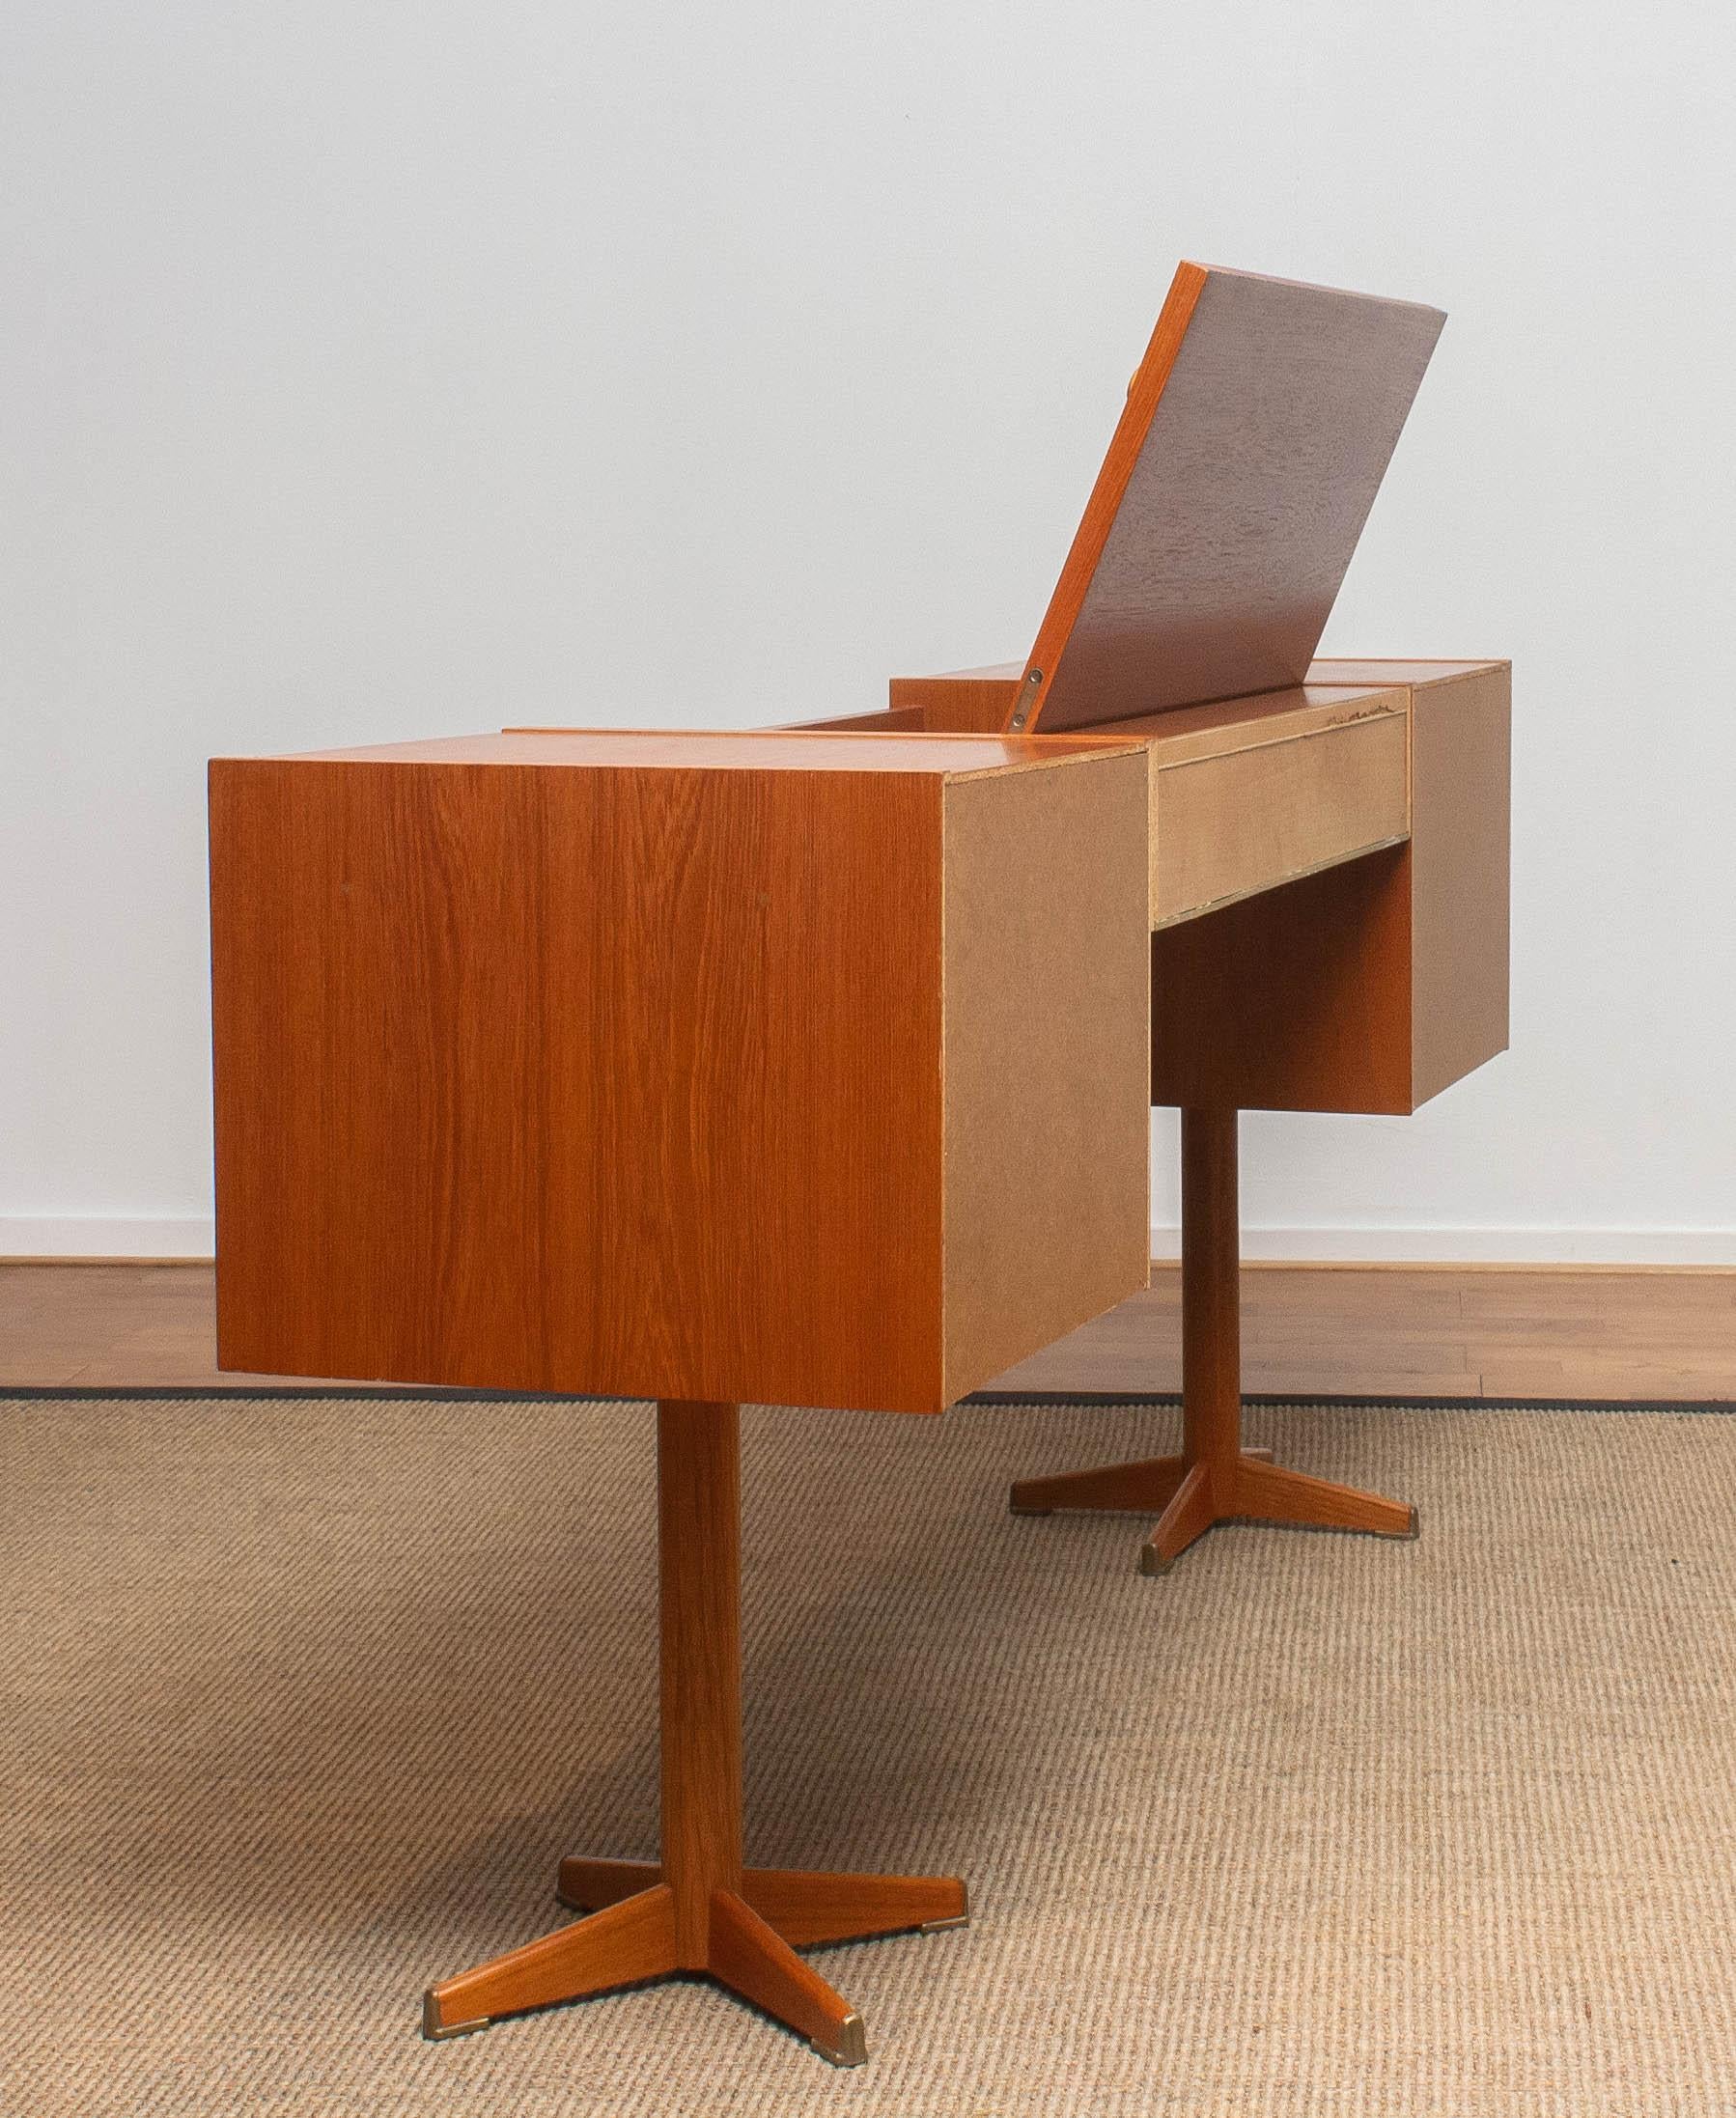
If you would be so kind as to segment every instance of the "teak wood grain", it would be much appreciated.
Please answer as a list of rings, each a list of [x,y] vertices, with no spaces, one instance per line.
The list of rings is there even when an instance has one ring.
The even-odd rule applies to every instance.
[[[425,1990],[423,2034],[439,2039],[479,2031],[500,2017],[682,1971],[705,1973],[800,2034],[835,2065],[857,2065],[867,2056],[863,2024],[855,2010],[794,1952],[797,1944],[965,1925],[967,1896],[960,1879],[744,1869],[742,1863],[741,1645],[740,1414],[737,1405],[664,1402],[658,1423],[661,1848],[658,1863],[573,1857],[560,1864],[557,1895],[588,1916]]]
[[[1012,664],[977,670],[964,670],[927,678],[891,678],[887,711],[896,716],[921,715],[920,725],[931,731],[997,732],[1006,729],[1014,699],[1020,687],[1022,665]]]
[[[419,765],[557,770],[706,771],[801,774],[966,774],[1048,765],[1068,757],[1092,755],[1120,741],[1112,731],[1068,732],[1041,739],[983,733],[908,730],[887,714],[854,717],[853,725],[717,732],[564,728],[510,728],[497,732],[309,752],[279,760],[214,761],[219,766],[240,763],[385,765],[398,768]]]
[[[888,713],[898,716],[919,714],[925,730],[969,732],[1005,730],[1022,682],[1023,664],[1007,663],[918,677],[893,677],[888,681]]]
[[[1145,1164],[1129,1151],[1150,1064],[1134,1033],[1146,1009],[1144,761],[1125,744],[885,737],[707,738],[642,738],[603,734],[485,739],[334,757],[217,762],[210,771],[220,1359],[227,1368],[462,1385],[936,1410],[1145,1282]],[[1050,999],[1026,1040],[1036,1070],[1017,1123],[999,1071],[975,1057],[1013,991]],[[1037,1247],[1062,1260],[1035,1298],[1020,1272]]]
[[[345,760],[212,766],[219,1346],[224,1366],[493,1386],[733,1396],[714,1386],[763,1349],[759,1395],[800,1402],[819,1381],[869,1403],[920,1397],[918,1342],[939,1332],[940,1102],[928,1086],[940,1030],[938,979],[911,976],[911,961],[940,959],[939,779],[904,776],[600,771]],[[889,1135],[904,1152],[869,1166],[864,1143]],[[873,1345],[862,1328],[869,1311],[888,1321]],[[774,1256],[777,1273],[742,1268]]]
[[[1178,270],[1023,671],[1008,727],[1054,731],[1302,682],[1444,320],[1437,309],[1185,263]]]
[[[1210,1527],[1233,1520],[1262,1520],[1410,1539],[1416,1534],[1416,1512],[1408,1505],[1273,1464],[1267,1451],[1243,1448],[1242,1412],[1237,1112],[1222,1106],[1182,1112],[1183,1211],[1183,1433],[1181,1454],[1051,1475],[1014,1484],[1009,1502],[1015,1515],[1043,1515],[1058,1510],[1119,1513],[1162,1510],[1139,1554],[1142,1574],[1162,1575]]]
[[[665,1877],[672,1886],[677,1962],[702,1968],[707,1962],[713,1893],[740,1891],[742,1868],[740,1599],[740,1413],[737,1406],[664,1403],[658,1413],[660,1760],[661,1852]]]
[[[1135,472],[1153,422],[1209,276],[1205,267],[1186,260],[1179,265],[1144,355],[1130,383],[1118,423],[1018,684],[1016,703],[1009,705],[1007,725],[1037,728],[1054,684],[1057,662],[1074,634]],[[1099,712],[1087,712],[1087,717],[1107,721],[1162,703],[1145,697],[1133,704],[1118,694]],[[1259,686],[1226,686],[1218,691]]]

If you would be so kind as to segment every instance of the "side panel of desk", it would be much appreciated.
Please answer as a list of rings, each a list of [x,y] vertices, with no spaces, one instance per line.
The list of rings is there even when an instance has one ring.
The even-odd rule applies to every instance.
[[[957,1396],[1013,1366],[1018,1342],[1049,1344],[1102,1308],[1105,1285],[1144,1286],[1149,1273],[1149,1049],[1140,1029],[1150,1017],[1146,904],[1149,773],[1138,750],[1092,763],[953,782],[947,791],[944,910],[947,1359],[949,1389]]]

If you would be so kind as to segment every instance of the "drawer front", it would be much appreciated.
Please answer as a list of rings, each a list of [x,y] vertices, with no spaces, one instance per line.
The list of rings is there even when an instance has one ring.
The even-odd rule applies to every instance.
[[[1280,740],[1168,766],[1154,757],[1151,919],[1155,930],[1404,839],[1409,835],[1408,715],[1402,709]]]

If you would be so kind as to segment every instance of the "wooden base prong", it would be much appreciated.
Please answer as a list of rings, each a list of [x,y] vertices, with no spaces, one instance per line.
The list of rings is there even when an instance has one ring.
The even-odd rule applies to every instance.
[[[1010,1491],[1009,1511],[1018,1516],[1039,1516],[1060,1511],[1080,1511],[1148,1515],[1161,1513],[1170,1505],[1189,1466],[1181,1455],[1161,1458],[1108,1464],[1015,1483]],[[1242,1452],[1252,1461],[1270,1461],[1271,1451],[1263,1447]]]
[[[1367,1491],[1328,1482],[1263,1461],[1248,1462],[1246,1454],[1224,1476],[1200,1465],[1190,1472],[1139,1552],[1138,1571],[1147,1576],[1167,1574],[1184,1551],[1209,1529],[1224,1523],[1274,1524],[1373,1535],[1412,1542],[1419,1535],[1416,1509]]]
[[[1213,1485],[1207,1467],[1201,1464],[1190,1465],[1141,1551],[1138,1564],[1142,1575],[1167,1573],[1181,1553],[1209,1528],[1215,1519]]]
[[[708,1968],[713,1977],[806,2038],[812,2048],[834,2065],[846,2067],[862,2063],[867,2055],[862,2019],[742,1897],[732,1891],[717,1890],[713,1894]]]
[[[681,1967],[675,1926],[673,1891],[660,1883],[472,1969],[430,1987],[424,1995],[423,2035],[438,2039],[484,2026],[498,2017],[598,1993],[667,1974]]]
[[[740,1894],[789,1943],[803,1947],[909,1932],[931,1932],[964,1926],[969,1921],[966,1884],[958,1878],[815,1872],[744,1868]]]
[[[600,1860],[572,1855],[560,1862],[555,1892],[557,1902],[579,1912],[593,1912],[654,1886],[663,1881],[660,1864],[651,1861]]]
[[[1154,1514],[1167,1506],[1187,1468],[1179,1456],[1136,1462],[1111,1464],[1014,1483],[1009,1497],[1010,1513],[1021,1516],[1046,1515],[1060,1510]]]
[[[1409,1504],[1272,1464],[1240,1466],[1229,1502],[1218,1519],[1281,1523],[1320,1529],[1355,1531],[1400,1540],[1414,1540],[1418,1533],[1417,1511]]]

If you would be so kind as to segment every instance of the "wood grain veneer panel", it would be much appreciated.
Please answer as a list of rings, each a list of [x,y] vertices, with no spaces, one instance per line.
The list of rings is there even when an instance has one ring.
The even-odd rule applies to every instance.
[[[952,782],[945,794],[944,954],[945,1004],[944,1103],[946,1353],[948,1393],[959,1397],[1147,1284],[1149,1268],[1149,967],[1146,909],[1148,779],[1145,756],[1136,749],[1051,769]]]
[[[1302,683],[1444,320],[1434,308],[1187,264],[1180,266],[1032,650],[1010,725],[1054,731]]]
[[[220,1361],[225,1368],[542,1390],[937,1409],[941,1403],[940,775],[821,771],[568,770],[425,763],[263,761],[211,766],[211,819]]]
[[[1022,666],[1015,664],[997,668],[955,672],[934,677],[893,678],[889,684],[889,708],[894,712],[915,711],[922,716],[922,726],[932,732],[998,732],[1006,729],[1020,684]]]
[[[1188,260],[1179,264],[1142,360],[1130,381],[1122,411],[1029,655],[1019,675],[1019,688],[1008,725],[1040,726],[1062,657],[1084,613],[1097,575],[1117,534],[1120,515],[1140,469],[1150,433],[1209,277],[1208,268]],[[1120,694],[1105,711],[1091,711],[1071,674],[1050,725],[1064,725],[1069,710],[1098,719],[1124,717],[1165,702],[1145,696],[1131,704]],[[1226,689],[1263,688],[1252,685],[1223,687],[1194,696],[1220,695]]]
[[[815,721],[787,724],[790,730],[810,733],[857,732],[917,734],[926,732],[928,724],[924,708],[917,703],[872,710],[866,712]]]
[[[1156,771],[1151,860],[1151,920],[1155,929],[1403,839],[1409,828],[1407,717],[1402,709],[1170,765]]]
[[[1407,847],[1400,846],[1299,879],[1153,934],[1153,1104],[1399,1113],[1411,1110],[1411,1037],[1410,871]]]

